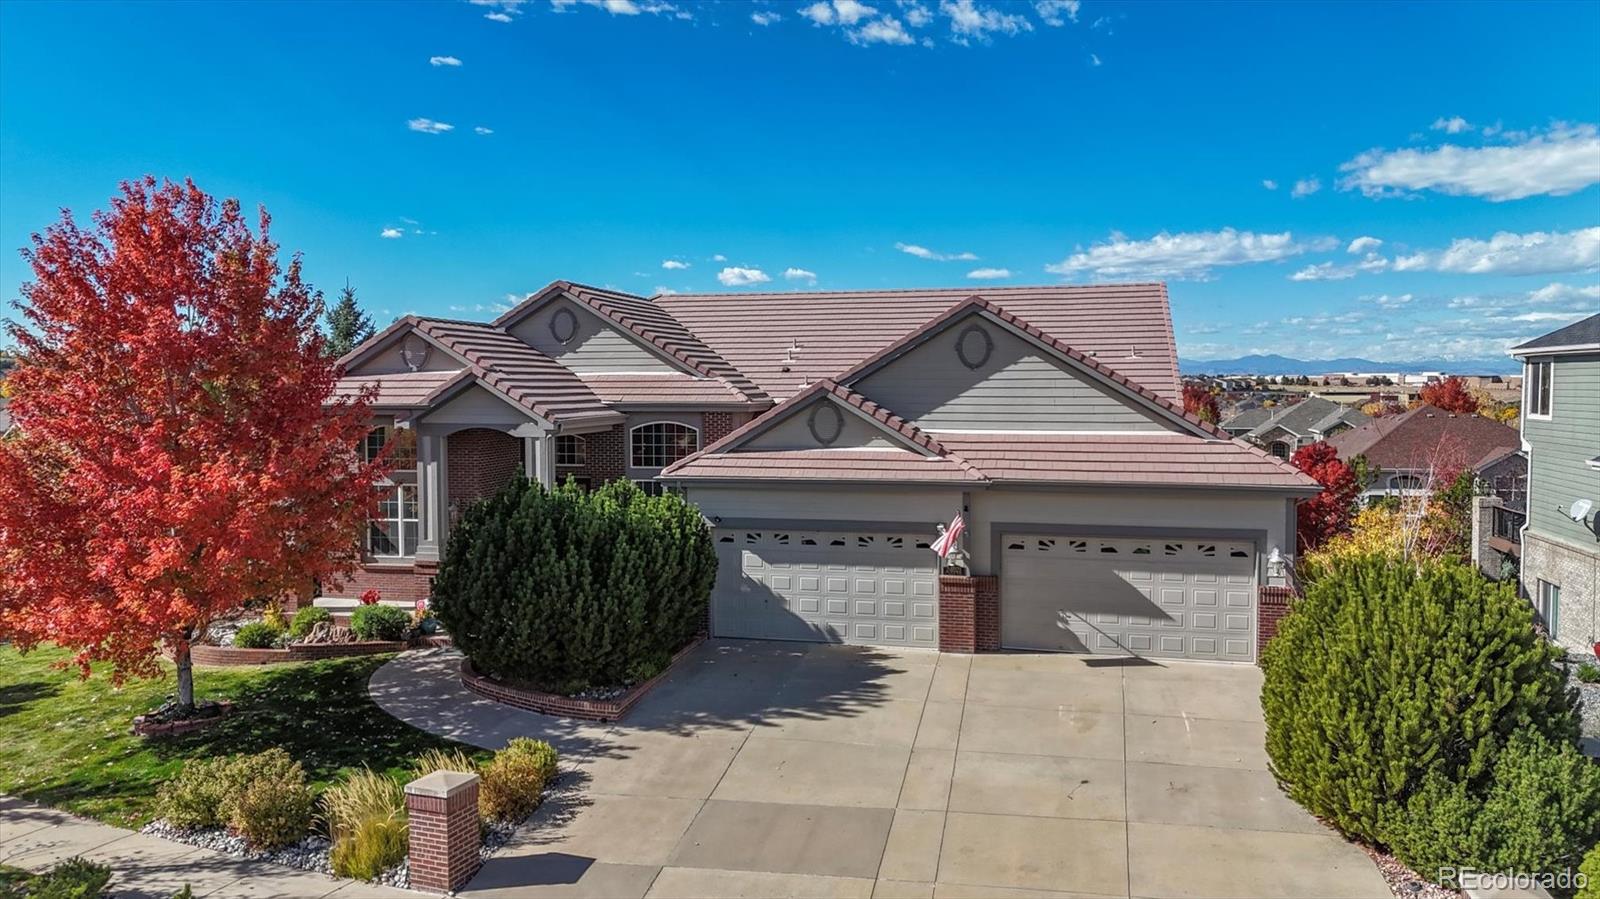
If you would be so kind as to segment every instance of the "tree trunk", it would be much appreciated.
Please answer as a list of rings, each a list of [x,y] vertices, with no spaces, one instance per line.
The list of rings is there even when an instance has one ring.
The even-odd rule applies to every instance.
[[[195,706],[192,664],[189,641],[186,639],[178,642],[174,654],[177,673],[177,701],[180,710],[186,712],[193,711]]]

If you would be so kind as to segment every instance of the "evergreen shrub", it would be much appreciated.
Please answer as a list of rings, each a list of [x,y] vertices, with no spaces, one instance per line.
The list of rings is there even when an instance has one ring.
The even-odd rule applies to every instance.
[[[351,618],[351,630],[361,640],[397,641],[402,640],[410,623],[410,616],[403,610],[395,607],[378,605],[362,605],[355,609]]]

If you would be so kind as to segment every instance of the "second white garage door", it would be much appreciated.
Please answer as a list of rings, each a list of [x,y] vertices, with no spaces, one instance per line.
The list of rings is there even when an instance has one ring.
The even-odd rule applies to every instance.
[[[723,528],[714,532],[720,570],[712,599],[712,630],[716,636],[932,647],[937,647],[937,563],[924,536],[900,533],[787,530],[748,530]]]
[[[1141,656],[1249,662],[1255,659],[1255,551],[1250,543],[1184,539],[1107,539],[1009,534],[1002,538],[1001,618],[1002,644],[1008,648],[1058,650]]]

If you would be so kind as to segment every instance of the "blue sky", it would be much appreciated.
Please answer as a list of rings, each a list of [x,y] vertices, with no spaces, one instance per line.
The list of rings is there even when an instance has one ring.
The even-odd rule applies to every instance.
[[[1498,357],[1504,346],[1600,309],[1600,4],[1251,4],[845,0],[818,3],[476,1],[443,3],[0,4],[0,287],[9,301],[29,274],[16,252],[64,206],[86,218],[128,177],[193,177],[206,191],[268,206],[282,247],[303,252],[308,277],[331,295],[348,278],[381,325],[405,312],[483,319],[551,279],[568,278],[638,292],[1025,284],[1167,279],[1181,353],[1191,359],[1270,351],[1310,358],[1354,354],[1385,360]]]

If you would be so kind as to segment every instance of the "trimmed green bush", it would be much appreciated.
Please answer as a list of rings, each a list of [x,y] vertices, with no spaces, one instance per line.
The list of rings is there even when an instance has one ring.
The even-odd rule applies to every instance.
[[[237,631],[234,637],[234,646],[242,648],[270,648],[276,645],[281,633],[266,622],[252,622],[244,625]]]
[[[1600,899],[1600,843],[1588,852],[1579,868],[1580,873],[1584,875],[1587,883],[1575,893],[1574,899]]]
[[[410,622],[410,616],[404,611],[395,607],[379,605],[362,605],[353,612],[351,620],[351,629],[358,638],[365,640],[397,641],[402,639]]]
[[[1435,871],[1445,867],[1460,867],[1483,871],[1533,873],[1575,868],[1586,850],[1600,837],[1600,767],[1593,764],[1570,742],[1553,743],[1529,728],[1514,735],[1494,766],[1491,782],[1482,796],[1472,793],[1466,785],[1433,773],[1401,809],[1390,809],[1383,815],[1382,836],[1397,856],[1416,871]]]
[[[558,768],[558,752],[546,742],[527,738],[514,738],[480,772],[480,811],[484,817],[508,823],[517,823],[527,818],[540,805],[544,789],[555,776]]]
[[[61,862],[49,871],[32,876],[25,881],[22,895],[35,899],[97,899],[104,894],[112,875],[111,869],[105,865],[74,857]]]
[[[703,629],[717,560],[707,525],[698,511],[676,495],[648,496],[629,480],[615,481],[589,493],[570,481],[552,490],[519,478],[490,498],[471,505],[453,527],[434,583],[433,608],[456,644],[480,672],[561,692],[633,683],[658,673],[676,652]]]
[[[197,760],[187,763],[179,774],[160,788],[157,799],[158,814],[173,825],[186,828],[229,827],[255,846],[268,849],[298,841],[311,829],[313,795],[301,765],[279,747],[256,754]]]
[[[292,620],[288,630],[289,637],[296,639],[307,637],[318,623],[331,623],[333,615],[326,609],[313,606],[308,606],[297,611]]]
[[[1368,842],[1383,843],[1379,818],[1395,816],[1431,774],[1481,796],[1500,753],[1514,732],[1529,727],[1557,743],[1577,740],[1576,702],[1555,662],[1562,653],[1535,634],[1531,605],[1517,597],[1510,585],[1490,582],[1466,564],[1443,560],[1415,566],[1383,557],[1336,559],[1306,590],[1265,650],[1262,701],[1267,728],[1266,746],[1273,771],[1293,799],[1343,832]]]

